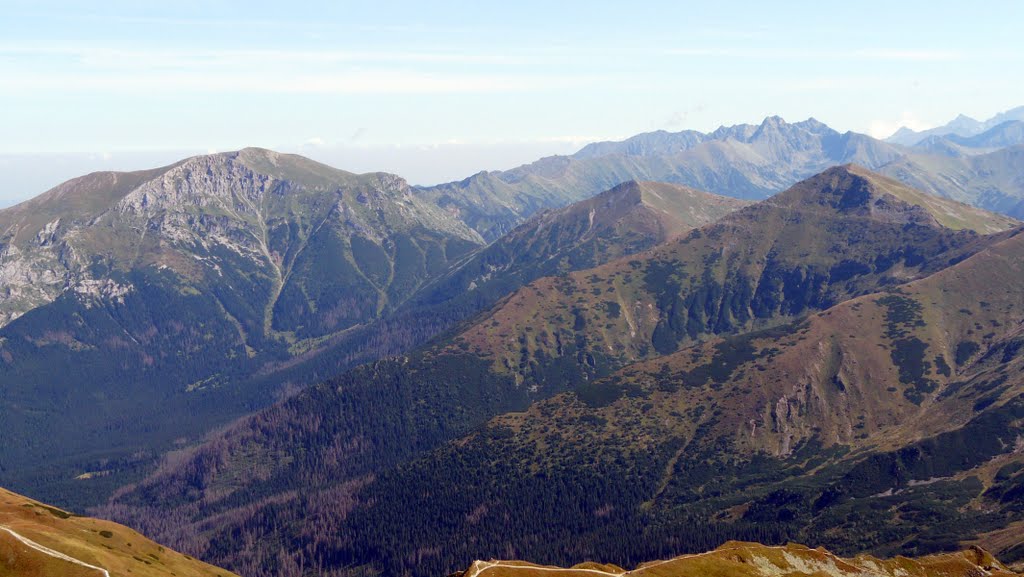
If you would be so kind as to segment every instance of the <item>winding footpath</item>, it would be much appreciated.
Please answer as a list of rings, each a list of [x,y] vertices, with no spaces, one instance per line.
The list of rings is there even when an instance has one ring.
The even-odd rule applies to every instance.
[[[720,548],[703,553],[690,554],[655,562],[646,563],[632,570],[621,572],[612,572],[586,568],[569,568],[549,567],[526,564],[514,564],[495,561],[476,561],[472,567],[473,571],[465,573],[464,577],[477,577],[485,571],[496,567],[529,571],[549,571],[567,573],[593,573],[613,577],[621,577],[649,570],[654,567],[687,559],[705,556],[730,549]],[[765,549],[785,549],[785,546],[766,546]]]
[[[468,574],[464,577],[477,577],[486,570],[498,567],[524,570],[531,571],[551,571],[567,573],[581,572],[594,573],[602,575],[619,577],[625,573],[616,573],[592,569],[570,569],[554,567],[548,567],[529,565],[500,563],[495,561],[477,561],[475,565],[476,572]]]
[[[106,577],[111,577],[108,571],[102,568],[84,562],[44,546],[22,536],[6,526],[0,526],[0,530],[6,531],[23,544],[33,549],[53,557],[57,558],[91,569],[101,572]]]

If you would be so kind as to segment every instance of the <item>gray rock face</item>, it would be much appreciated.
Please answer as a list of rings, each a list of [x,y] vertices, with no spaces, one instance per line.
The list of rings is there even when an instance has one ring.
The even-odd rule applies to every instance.
[[[420,228],[477,245],[483,240],[446,211],[416,197],[404,179],[388,174],[354,175],[297,157],[253,148],[239,152],[195,157],[168,168],[145,174],[104,173],[70,181],[27,203],[0,212],[0,327],[66,293],[95,298],[121,298],[132,284],[110,277],[142,265],[168,269],[191,281],[222,273],[222,257],[210,257],[214,251],[223,256],[224,250],[250,263],[253,268],[283,283],[289,247],[328,225],[385,245],[392,236]],[[298,231],[290,237],[274,234],[274,228]]]

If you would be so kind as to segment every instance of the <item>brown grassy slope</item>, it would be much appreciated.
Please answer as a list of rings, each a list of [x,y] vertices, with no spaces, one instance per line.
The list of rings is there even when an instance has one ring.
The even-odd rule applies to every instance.
[[[587,394],[613,402],[581,403],[579,393],[568,393],[540,403],[526,412],[507,415],[495,421],[518,432],[530,430],[558,415],[570,425],[559,431],[566,443],[563,449],[600,444],[613,437],[636,449],[676,435],[689,439],[697,427],[709,421],[707,412],[696,418],[678,418],[702,406],[722,414],[702,435],[729,438],[742,453],[764,452],[785,457],[800,443],[814,437],[827,446],[837,444],[858,446],[866,450],[886,450],[963,425],[977,412],[972,408],[984,391],[994,407],[1024,391],[1024,357],[1003,359],[1002,349],[1024,335],[1024,234],[1018,234],[948,269],[888,292],[855,298],[791,326],[703,343],[667,356],[631,365],[611,378],[592,384]],[[616,389],[624,384],[641,388],[643,395],[599,395],[600,389]],[[537,443],[536,453],[549,455],[558,448],[545,446],[542,436],[525,435]],[[601,416],[601,426],[578,420],[585,414]],[[994,389],[983,390],[996,376],[1006,374],[1006,380]],[[901,354],[911,342],[920,353]],[[970,348],[966,343],[974,343],[978,349],[957,362]],[[917,359],[921,372],[910,375]]]
[[[588,577],[605,576],[666,577],[689,576],[712,577],[795,577],[803,575],[818,577],[976,577],[980,575],[995,577],[1009,577],[1017,575],[985,551],[975,548],[956,553],[933,555],[914,559],[903,557],[880,559],[864,555],[848,558],[841,558],[823,549],[812,549],[795,543],[775,548],[753,543],[731,541],[710,552],[643,564],[628,572],[613,566],[583,564],[568,568],[540,566],[520,561],[477,561],[460,577]]]
[[[102,575],[100,571],[57,558],[25,545],[4,529],[8,529],[33,542],[78,560],[85,564],[105,569],[114,577],[134,576],[139,577],[232,577],[234,574],[165,548],[126,527],[107,521],[76,516],[0,488],[0,575],[24,577],[69,577]]]

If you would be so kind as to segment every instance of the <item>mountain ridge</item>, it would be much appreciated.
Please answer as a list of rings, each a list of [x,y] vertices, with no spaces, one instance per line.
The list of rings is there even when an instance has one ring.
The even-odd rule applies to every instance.
[[[981,154],[955,157],[942,154],[911,154],[880,168],[880,172],[927,193],[950,198],[1014,217],[1024,217],[1024,179],[1016,169],[1024,160],[1024,145],[1017,145]]]
[[[549,157],[505,171],[481,172],[461,181],[417,189],[420,193],[463,219],[488,240],[494,240],[534,211],[566,205],[628,180],[651,180],[679,184],[714,193],[752,200],[762,199],[832,165],[855,162],[875,168],[903,155],[902,148],[851,132],[842,134],[813,119],[791,124],[778,117],[767,117],[758,125],[724,126],[711,133],[698,137],[696,132],[640,134],[620,143],[606,142],[589,144],[575,155]]]
[[[997,114],[985,121],[980,121],[961,114],[947,124],[937,127],[920,131],[915,131],[905,127],[901,127],[892,135],[884,141],[907,146],[913,146],[918,144],[923,140],[932,136],[943,136],[952,135],[969,138],[982,133],[992,128],[1009,121],[1017,121],[1024,120],[1024,105]]]

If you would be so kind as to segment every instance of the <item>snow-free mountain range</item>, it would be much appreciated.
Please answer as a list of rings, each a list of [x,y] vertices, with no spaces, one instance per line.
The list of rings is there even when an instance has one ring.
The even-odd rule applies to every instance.
[[[599,562],[587,571],[623,575],[622,567],[711,550],[731,540],[822,545],[840,555],[921,555],[983,547],[1011,566],[1024,560],[1024,347],[1024,243],[1024,107],[981,122],[960,119],[925,134],[902,130],[887,141],[834,130],[815,120],[723,127],[713,132],[657,132],[586,146],[577,153],[431,187],[417,187],[390,173],[353,174],[297,156],[256,148],[191,158],[146,172],[86,174],[0,214],[0,485],[66,509],[119,521],[187,555],[247,576],[532,572],[515,564],[471,565],[475,559],[516,559],[561,566]],[[896,575],[880,561],[853,561],[795,548],[766,575],[823,563]],[[990,567],[999,563],[977,552],[934,562]],[[744,548],[739,557],[773,558],[769,552]]]

